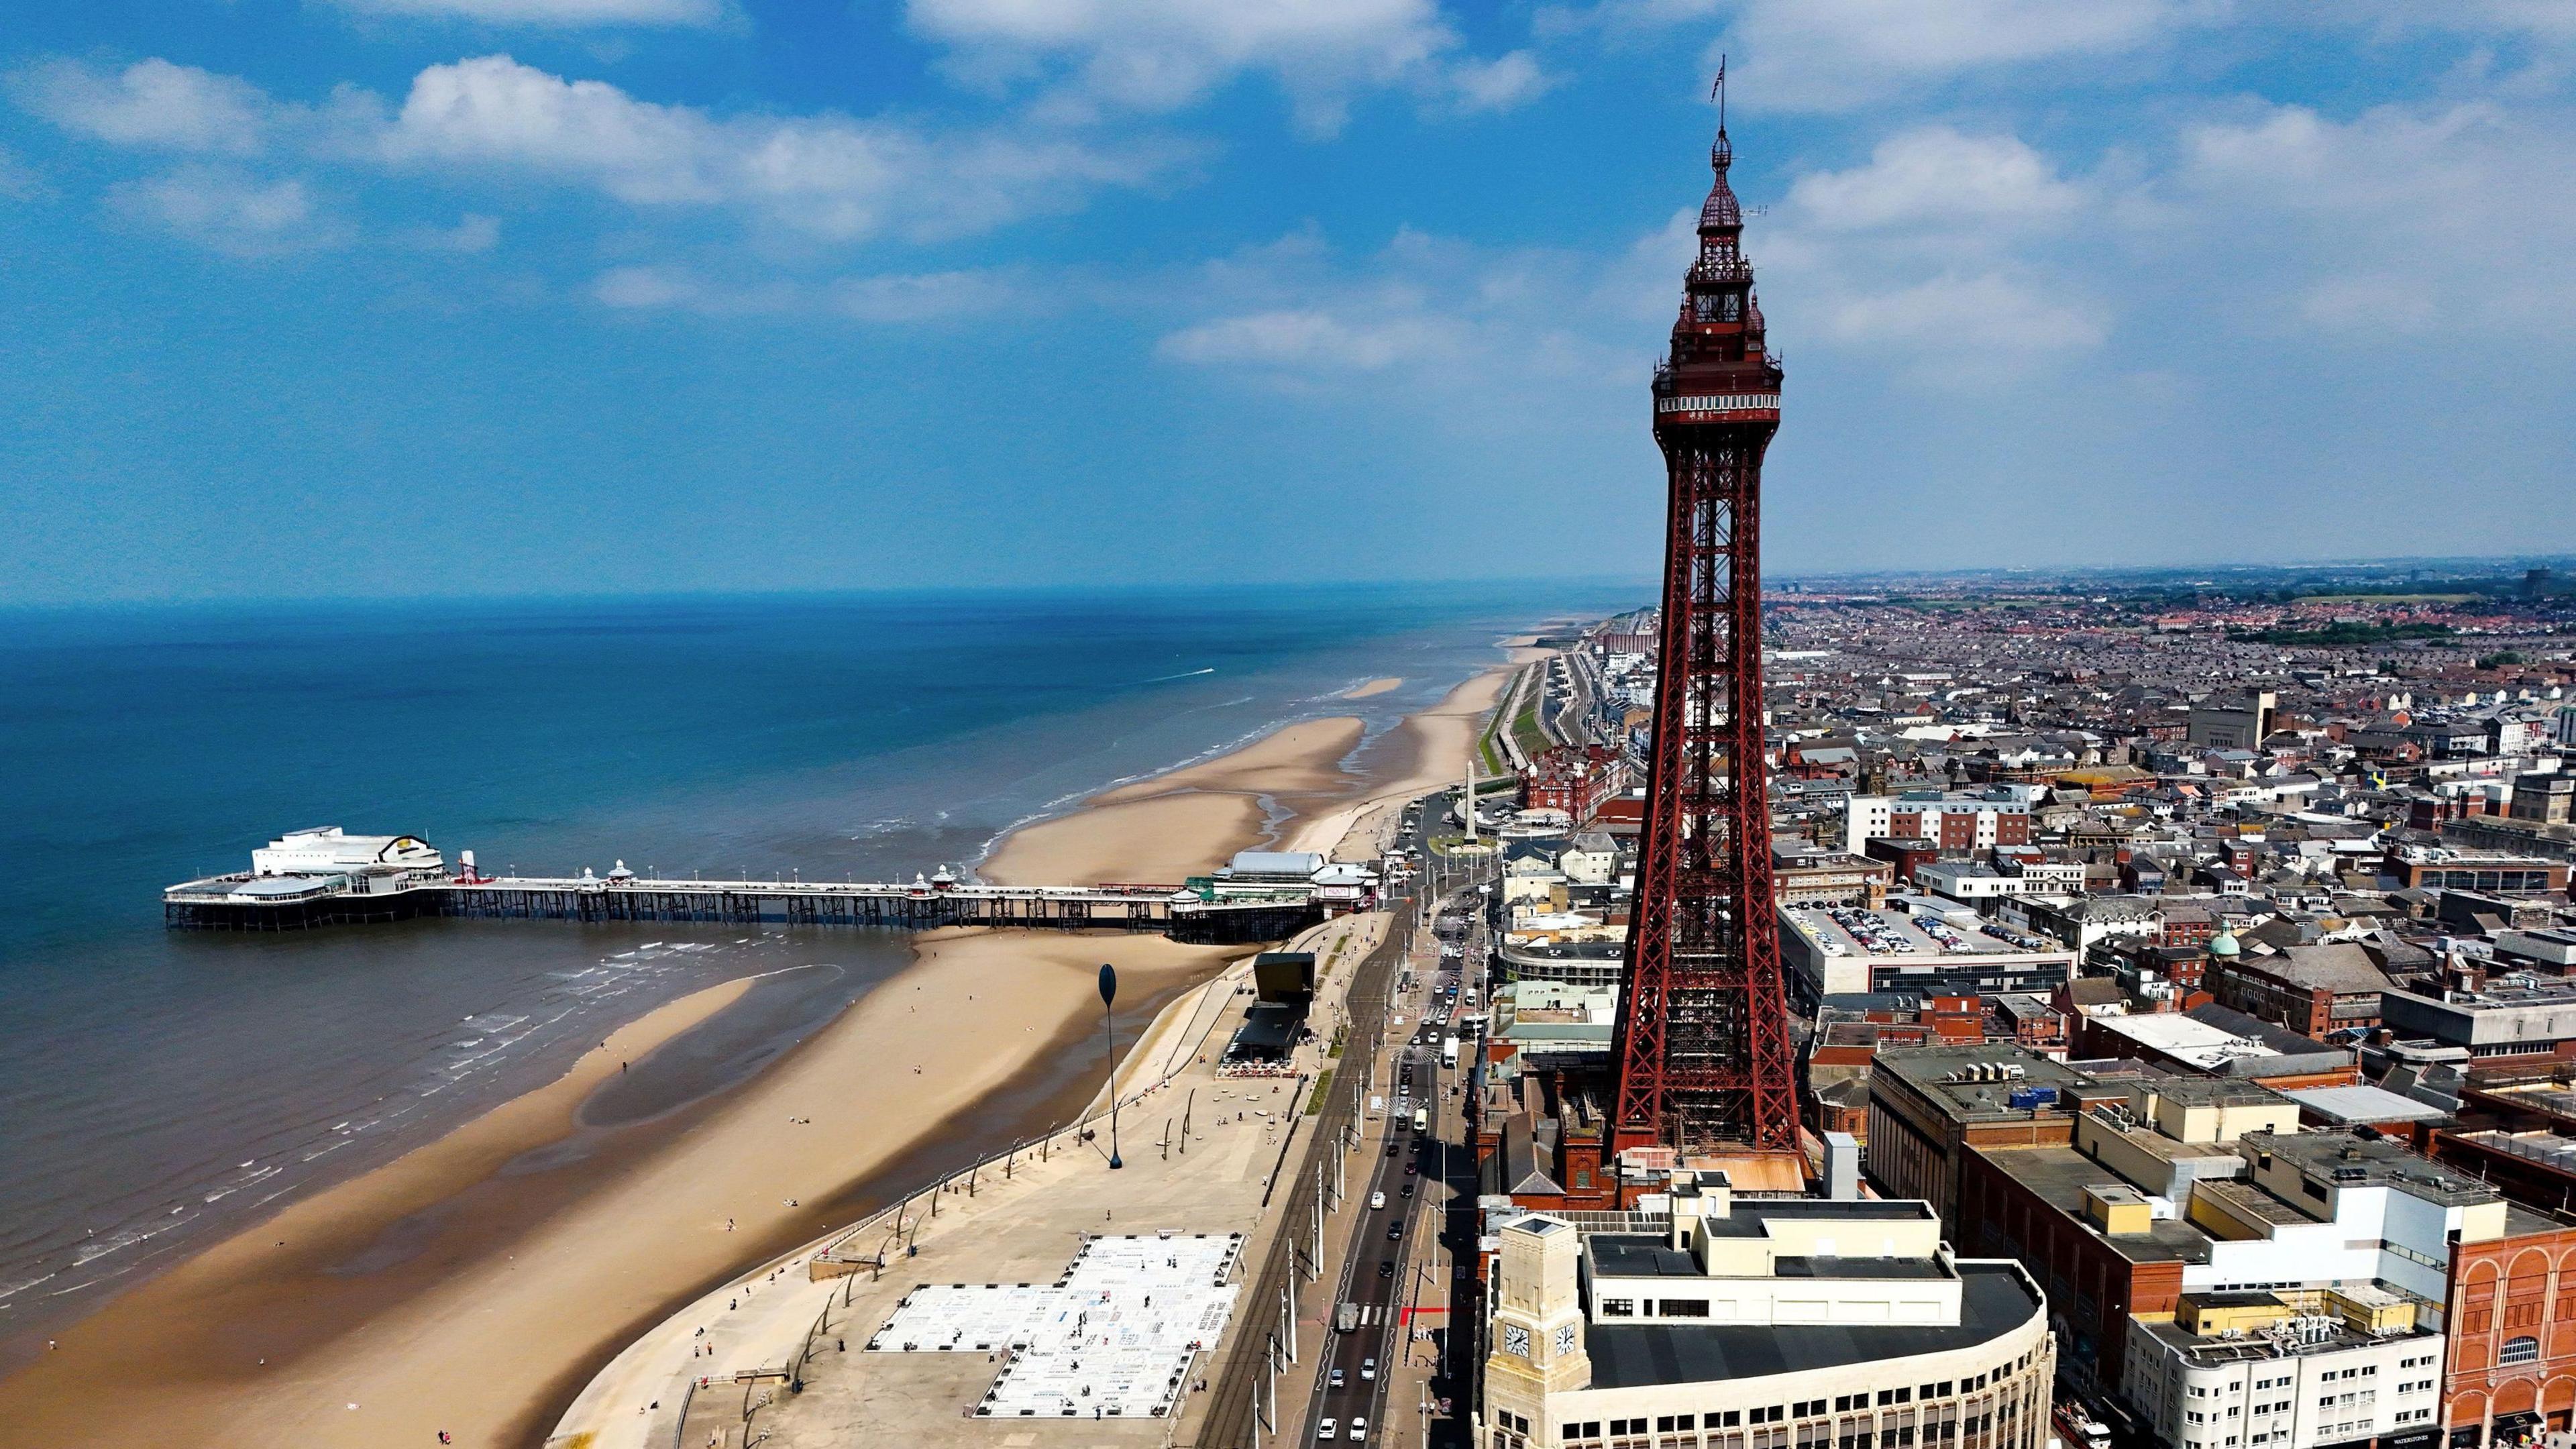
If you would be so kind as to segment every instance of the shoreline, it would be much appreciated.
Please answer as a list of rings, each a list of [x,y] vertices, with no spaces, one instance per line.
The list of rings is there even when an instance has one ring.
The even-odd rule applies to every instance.
[[[1042,1127],[1080,1110],[1099,1068],[1080,1048],[1098,1029],[1091,971],[1104,956],[1121,966],[1122,1046],[1163,1006],[1249,952],[1132,937],[955,931],[917,937],[911,964],[742,1081],[661,1115],[603,1129],[582,1126],[581,1111],[617,1074],[610,1062],[651,1058],[751,992],[753,977],[699,990],[628,1025],[552,1081],[379,1168],[297,1202],[123,1293],[62,1332],[62,1349],[0,1380],[0,1415],[81,1443],[378,1442],[450,1429],[459,1443],[532,1443],[634,1334],[742,1269],[861,1216],[946,1160],[972,1160],[998,1125]],[[999,838],[985,865],[992,878],[1166,879],[1202,873],[1236,849],[1353,831],[1386,802],[1451,777],[1437,757],[1464,753],[1508,670],[1491,667],[1372,741],[1351,717],[1294,722],[1221,754],[1106,790]],[[543,1150],[585,1136],[589,1147],[557,1162]],[[137,1384],[138,1359],[162,1368]]]

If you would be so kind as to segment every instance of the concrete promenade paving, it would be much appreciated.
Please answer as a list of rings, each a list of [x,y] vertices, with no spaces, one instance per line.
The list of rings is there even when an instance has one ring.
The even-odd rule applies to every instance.
[[[1257,1262],[1281,1224],[1261,1206],[1272,1176],[1305,1169],[1314,1121],[1302,1115],[1352,971],[1385,934],[1389,917],[1374,913],[1326,923],[1292,945],[1316,951],[1324,975],[1311,1019],[1324,1040],[1300,1049],[1295,1065],[1305,1078],[1218,1078],[1213,1062],[1250,1002],[1249,957],[1168,1008],[1121,1068],[1120,1142],[1126,1167],[1110,1171],[1105,1125],[1090,1143],[1060,1139],[1042,1161],[1024,1155],[934,1195],[921,1194],[833,1256],[866,1256],[886,1247],[885,1267],[814,1280],[811,1260],[842,1232],[730,1281],[645,1335],[596,1377],[548,1442],[557,1449],[687,1449],[884,1444],[990,1446],[1188,1443],[1190,1417],[1208,1396],[1189,1392],[1176,1417],[1096,1420],[974,1418],[971,1412],[1003,1365],[983,1353],[861,1352],[904,1295],[920,1283],[1054,1283],[1088,1234],[1245,1232],[1247,1262]],[[1278,1305],[1243,1302],[1239,1293],[1224,1338],[1190,1368],[1192,1380],[1206,1379],[1240,1332],[1267,1333],[1278,1321]]]

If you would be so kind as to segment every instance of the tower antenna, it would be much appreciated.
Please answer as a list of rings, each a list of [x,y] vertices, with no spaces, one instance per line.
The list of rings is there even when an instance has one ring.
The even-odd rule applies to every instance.
[[[1722,54],[1712,89],[1712,95],[1718,104],[1720,111],[1720,120],[1719,131],[1722,136],[1725,131],[1726,103],[1726,57]]]

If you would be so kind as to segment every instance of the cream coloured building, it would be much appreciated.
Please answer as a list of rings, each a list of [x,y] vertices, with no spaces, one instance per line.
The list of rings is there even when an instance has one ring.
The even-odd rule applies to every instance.
[[[1491,1449],[2036,1449],[2047,1440],[2055,1351],[2040,1290],[2016,1263],[1956,1260],[1941,1243],[1935,1214],[1921,1201],[1734,1198],[1722,1174],[1676,1173],[1666,1233],[1587,1232],[1562,1219],[1533,1214],[1503,1226],[1494,1274],[1479,1444]]]

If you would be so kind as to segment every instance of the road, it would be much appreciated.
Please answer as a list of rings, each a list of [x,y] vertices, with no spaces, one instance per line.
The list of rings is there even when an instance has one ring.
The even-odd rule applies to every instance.
[[[1388,1110],[1371,1124],[1367,1179],[1353,1188],[1364,1209],[1352,1227],[1338,1302],[1353,1307],[1354,1331],[1333,1333],[1317,1371],[1321,1382],[1302,1427],[1307,1442],[1419,1443],[1426,1434],[1457,1443],[1444,1419],[1436,1428],[1424,1418],[1424,1405],[1452,1395],[1442,1367],[1411,1342],[1407,1308],[1446,1308],[1459,1248],[1473,1246],[1474,1161],[1465,1135],[1462,1092],[1469,1063],[1445,1069],[1440,1048],[1454,1030],[1467,991],[1482,995],[1483,930],[1479,922],[1459,942],[1462,955],[1417,979],[1389,1008],[1407,1019],[1374,1070]],[[1414,1109],[1429,1113],[1425,1131],[1413,1130]],[[1435,890],[1465,884],[1442,872]],[[1406,1349],[1414,1347],[1422,1362],[1408,1367]]]

